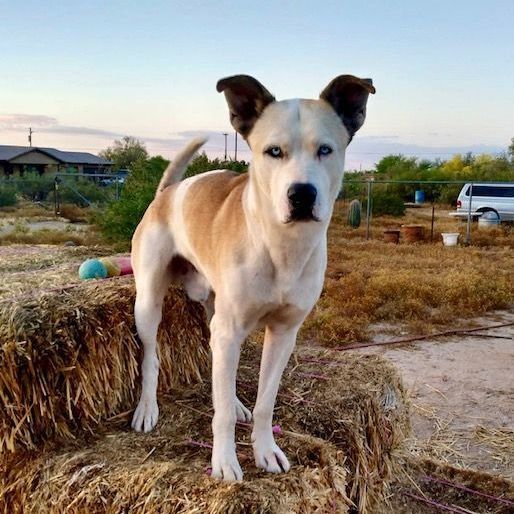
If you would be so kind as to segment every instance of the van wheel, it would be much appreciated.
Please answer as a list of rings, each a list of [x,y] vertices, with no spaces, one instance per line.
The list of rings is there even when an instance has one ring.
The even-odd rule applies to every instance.
[[[486,208],[478,211],[476,212],[482,212],[480,213],[484,214],[489,212],[494,213],[498,220],[500,220],[500,217],[498,212],[494,209],[490,208]]]

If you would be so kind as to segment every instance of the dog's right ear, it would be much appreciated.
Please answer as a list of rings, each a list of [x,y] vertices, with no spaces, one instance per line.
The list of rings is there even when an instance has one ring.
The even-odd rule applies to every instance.
[[[217,84],[217,92],[224,92],[229,108],[231,122],[233,127],[246,139],[260,115],[261,115],[266,106],[275,101],[274,96],[258,81],[252,77],[247,75],[238,75],[222,79]]]

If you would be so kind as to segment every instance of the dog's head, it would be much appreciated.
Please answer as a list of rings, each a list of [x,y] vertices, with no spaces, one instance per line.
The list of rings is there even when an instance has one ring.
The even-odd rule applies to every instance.
[[[305,100],[301,99],[277,101],[262,84],[252,77],[243,74],[219,80],[217,90],[224,93],[228,103],[232,125],[246,140],[253,153],[252,179],[259,191],[271,200],[275,217],[281,224],[304,221],[327,221],[340,188],[343,172],[345,151],[354,134],[364,123],[368,95],[375,92],[371,79],[362,79],[349,75],[343,75],[333,79],[322,92],[319,100]]]

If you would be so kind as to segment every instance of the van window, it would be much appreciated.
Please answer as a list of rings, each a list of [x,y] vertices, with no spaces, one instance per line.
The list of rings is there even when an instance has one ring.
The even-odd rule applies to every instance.
[[[514,186],[508,186],[500,187],[502,186],[477,185],[473,185],[473,197],[478,196],[495,197],[510,198],[514,198]],[[469,196],[471,187],[469,185],[466,191],[465,196]]]

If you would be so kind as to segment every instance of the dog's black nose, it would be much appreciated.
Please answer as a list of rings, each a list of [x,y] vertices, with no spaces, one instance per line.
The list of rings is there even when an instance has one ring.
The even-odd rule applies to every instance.
[[[312,209],[317,195],[317,190],[312,184],[308,183],[293,183],[289,188],[287,193],[290,204],[293,209]]]

